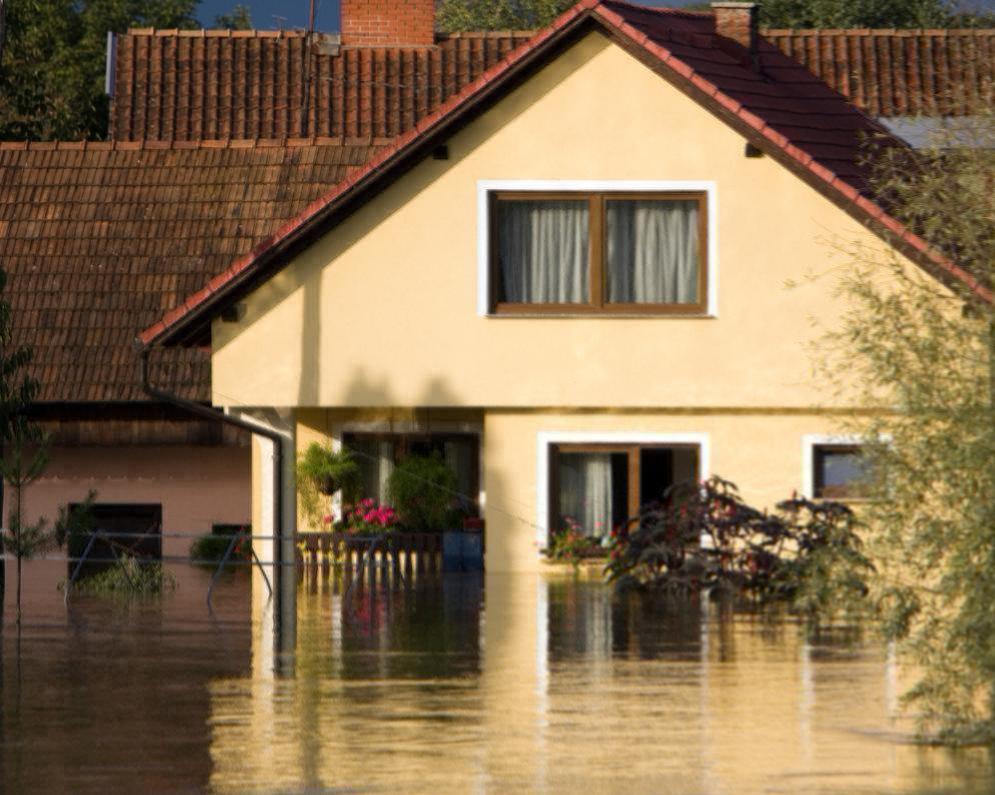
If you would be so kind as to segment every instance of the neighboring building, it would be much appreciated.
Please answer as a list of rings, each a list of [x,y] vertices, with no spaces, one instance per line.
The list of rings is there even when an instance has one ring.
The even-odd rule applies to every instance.
[[[963,122],[990,107],[995,99],[995,29],[940,30],[778,30],[764,31],[766,38],[869,114],[876,117],[894,133],[914,146],[928,145],[943,128],[964,131],[963,140],[971,142],[970,125]]]
[[[212,403],[282,431],[285,462],[312,439],[351,446],[364,462],[371,494],[397,459],[412,451],[437,449],[458,469],[464,495],[485,517],[489,569],[535,570],[550,534],[572,514],[592,536],[602,534],[678,479],[718,473],[739,483],[748,500],[766,506],[796,491],[839,494],[852,467],[855,441],[834,438],[835,416],[854,407],[812,379],[809,345],[845,308],[825,274],[833,253],[828,238],[894,247],[907,264],[946,279],[966,278],[871,199],[861,147],[868,138],[899,147],[880,125],[757,34],[753,8],[718,2],[714,14],[642,8],[619,2],[584,0],[459,92],[251,252],[245,252],[140,335],[146,352],[176,346],[211,346]],[[259,444],[255,457],[254,523],[269,526],[277,498],[268,446]],[[284,466],[284,529],[294,525],[292,467]],[[410,0],[404,8],[431,8],[433,0]]]
[[[160,144],[97,142],[82,144],[0,144],[0,260],[7,271],[15,340],[33,347],[32,372],[43,386],[34,414],[51,437],[51,462],[43,477],[26,489],[26,516],[56,518],[59,507],[82,501],[90,489],[97,490],[100,522],[111,529],[190,534],[211,532],[213,525],[250,525],[250,452],[248,435],[153,401],[144,392],[133,342],[135,330],[189,293],[288,216],[298,212],[377,150],[367,147],[303,144],[201,144],[175,148]],[[210,398],[209,358],[192,350],[156,358],[151,369],[155,384],[205,404]],[[166,540],[161,549],[164,555],[186,555],[191,538]],[[65,575],[65,567],[48,567],[45,583]]]

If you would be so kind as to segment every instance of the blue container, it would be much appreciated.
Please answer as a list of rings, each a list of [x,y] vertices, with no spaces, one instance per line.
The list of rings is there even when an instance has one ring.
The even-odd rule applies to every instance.
[[[483,570],[483,533],[477,532],[452,531],[443,533],[443,572],[479,572]]]

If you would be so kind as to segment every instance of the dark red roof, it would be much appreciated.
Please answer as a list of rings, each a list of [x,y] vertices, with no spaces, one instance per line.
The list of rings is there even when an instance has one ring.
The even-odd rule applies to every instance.
[[[310,40],[300,31],[158,31],[146,28],[116,37],[110,137],[117,140],[177,140],[274,138],[305,135],[374,138],[393,137],[404,132],[531,37],[532,33],[506,32],[457,34],[441,38],[435,47],[340,47],[332,37],[316,33]],[[306,82],[309,112],[306,132],[301,124]]]
[[[306,60],[310,100],[307,133],[335,137],[393,137],[405,131],[532,36],[529,32],[464,33],[441,37],[433,47],[340,47],[334,37],[315,33],[309,48],[300,31],[184,31],[143,29],[116,37],[110,138],[120,140],[175,140],[276,138],[303,135],[302,114]],[[995,30],[767,30],[765,38],[873,116],[960,115],[973,112],[991,92],[995,74]]]
[[[423,156],[425,146],[499,94],[500,87],[541,58],[544,52],[585,25],[598,25],[665,78],[743,133],[746,137],[860,219],[893,236],[900,245],[990,297],[969,275],[935,252],[868,197],[868,169],[860,163],[862,148],[869,137],[878,136],[891,145],[896,145],[875,122],[771,44],[760,42],[760,72],[753,69],[744,49],[717,34],[712,14],[647,8],[611,1],[583,0],[471,84],[366,165],[284,225],[139,335],[144,346],[190,339],[191,328],[203,325],[217,307],[285,263],[284,251],[309,235],[319,234],[333,215],[348,211],[349,203],[370,195],[407,166],[413,157]]]
[[[872,115],[888,117],[922,115],[937,116],[966,115],[990,105],[995,77],[995,30],[764,30],[764,38],[800,62],[821,79]]]
[[[42,382],[41,402],[143,401],[133,342],[135,331],[151,323],[277,227],[374,155],[376,148],[309,141],[225,142],[198,146],[124,143],[54,144],[0,144],[0,262],[9,274],[7,293],[12,305],[14,341],[30,345],[34,351],[33,374]],[[202,352],[178,351],[156,368],[156,379],[192,398],[209,401],[210,361]]]

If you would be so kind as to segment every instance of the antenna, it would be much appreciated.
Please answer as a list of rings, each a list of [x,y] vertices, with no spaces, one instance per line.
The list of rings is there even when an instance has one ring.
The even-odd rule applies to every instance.
[[[300,135],[305,138],[309,136],[309,126],[311,82],[311,65],[314,33],[315,29],[315,0],[309,0],[309,11],[308,24],[304,41],[304,47],[302,69],[302,104],[300,120]]]

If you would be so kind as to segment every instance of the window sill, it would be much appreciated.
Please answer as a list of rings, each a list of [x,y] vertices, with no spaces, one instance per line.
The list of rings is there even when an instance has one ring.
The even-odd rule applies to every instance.
[[[543,319],[556,320],[569,319],[606,320],[610,319],[655,320],[659,319],[678,320],[702,320],[717,319],[718,315],[713,312],[705,311],[683,312],[610,312],[568,311],[551,312],[539,310],[535,311],[522,310],[508,311],[496,311],[492,310],[482,316],[488,319]]]

